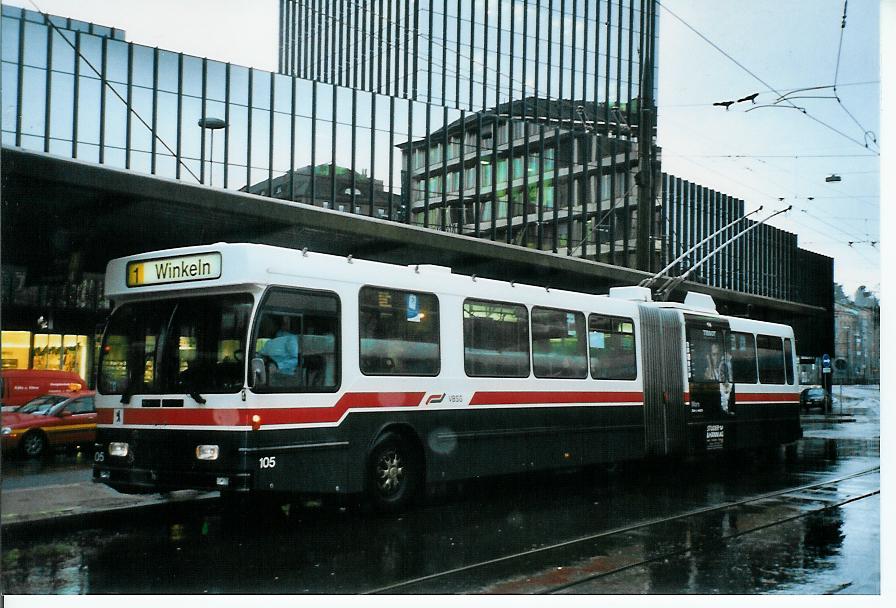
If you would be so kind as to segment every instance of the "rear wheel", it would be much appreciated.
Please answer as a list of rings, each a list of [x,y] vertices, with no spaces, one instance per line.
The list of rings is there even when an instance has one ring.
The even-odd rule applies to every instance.
[[[31,431],[22,438],[21,447],[22,454],[28,458],[37,459],[42,457],[46,454],[47,448],[47,440],[44,434],[38,431]]]
[[[415,498],[420,486],[422,467],[418,455],[405,439],[396,433],[388,432],[381,436],[374,445],[370,453],[367,470],[368,493],[376,509],[387,512],[395,512],[404,509]]]

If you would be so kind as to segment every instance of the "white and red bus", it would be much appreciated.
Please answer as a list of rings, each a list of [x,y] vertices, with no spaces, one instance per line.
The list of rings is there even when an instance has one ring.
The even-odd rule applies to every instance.
[[[98,435],[93,478],[125,493],[214,488],[228,495],[276,493],[367,493],[380,509],[397,509],[407,504],[425,483],[665,456],[688,457],[791,442],[801,437],[793,332],[789,326],[718,315],[711,298],[691,293],[684,304],[652,302],[646,288],[619,288],[600,296],[465,276],[439,266],[401,266],[255,244],[217,244],[146,253],[114,260],[107,266],[106,293],[116,303],[103,337],[97,380]]]

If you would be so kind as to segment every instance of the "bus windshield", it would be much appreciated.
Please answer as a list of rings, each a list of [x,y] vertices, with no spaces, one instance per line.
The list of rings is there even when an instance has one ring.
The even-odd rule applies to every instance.
[[[238,392],[244,385],[246,336],[253,300],[251,294],[229,294],[126,304],[114,311],[104,334],[99,361],[98,389],[101,394],[139,394],[185,393],[189,394]]]

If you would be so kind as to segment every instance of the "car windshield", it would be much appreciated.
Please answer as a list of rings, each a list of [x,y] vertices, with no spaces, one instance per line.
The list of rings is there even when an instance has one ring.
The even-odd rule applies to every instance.
[[[244,356],[249,317],[253,301],[251,294],[229,294],[126,304],[115,310],[107,326],[100,353],[98,389],[102,394],[225,393],[237,392],[244,384],[245,369]]]
[[[46,395],[33,399],[18,409],[15,413],[23,413],[41,415],[48,415],[54,406],[69,398],[62,395]]]

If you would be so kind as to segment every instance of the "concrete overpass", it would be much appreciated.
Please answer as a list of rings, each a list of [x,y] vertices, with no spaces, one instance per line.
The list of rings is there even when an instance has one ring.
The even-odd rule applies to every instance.
[[[2,262],[27,268],[29,280],[62,281],[73,272],[103,272],[108,259],[142,251],[223,241],[263,243],[401,264],[438,264],[451,267],[455,272],[593,293],[606,293],[610,286],[635,284],[649,275],[639,271],[563,255],[309,206],[236,191],[218,189],[10,147],[3,147],[0,169],[2,177]],[[687,290],[711,294],[722,312],[794,324],[800,355],[828,353],[833,345],[833,310],[731,291],[685,281],[674,299],[681,299]],[[7,306],[5,319],[18,319],[16,306]]]

